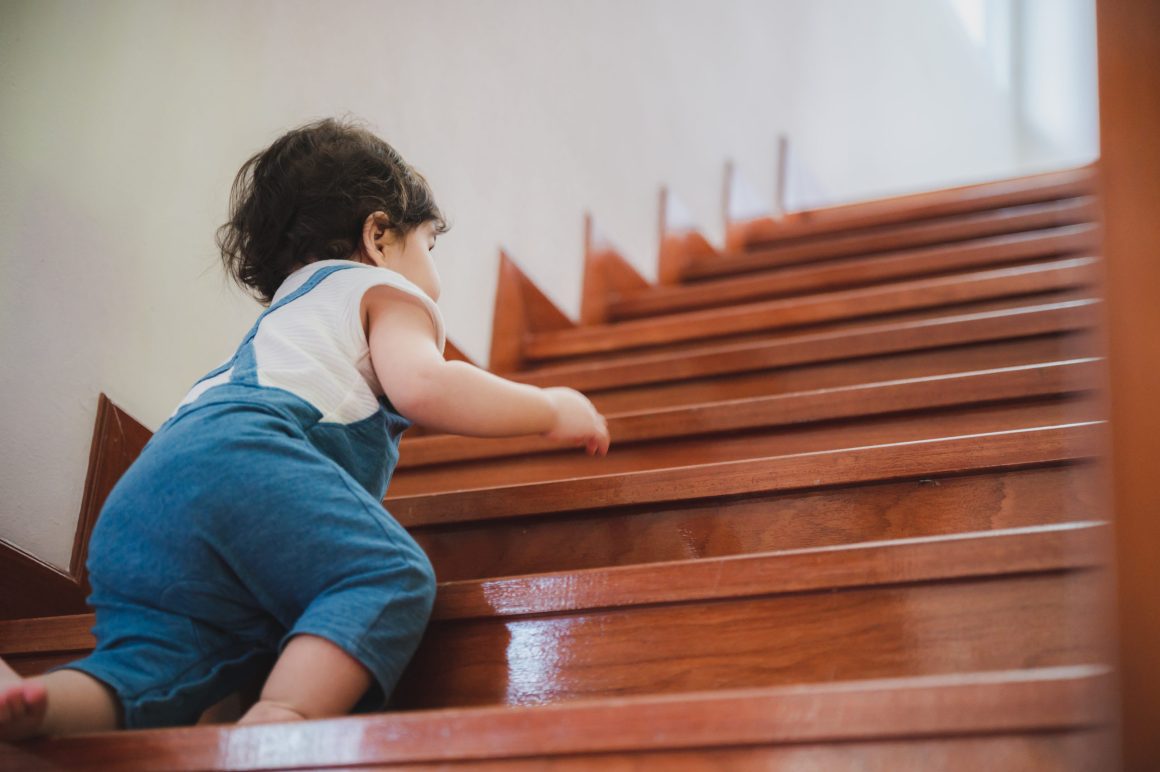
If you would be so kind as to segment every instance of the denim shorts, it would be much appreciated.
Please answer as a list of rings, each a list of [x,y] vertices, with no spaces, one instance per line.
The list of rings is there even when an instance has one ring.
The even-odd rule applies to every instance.
[[[408,533],[354,477],[311,442],[307,428],[318,412],[297,396],[284,391],[258,400],[202,398],[162,427],[110,493],[91,536],[88,563],[97,645],[92,655],[63,667],[85,672],[111,687],[120,701],[126,729],[194,724],[204,709],[266,673],[291,636],[304,633],[320,636],[339,646],[373,673],[373,684],[355,710],[381,710],[422,637],[434,600],[434,574],[430,562]]]

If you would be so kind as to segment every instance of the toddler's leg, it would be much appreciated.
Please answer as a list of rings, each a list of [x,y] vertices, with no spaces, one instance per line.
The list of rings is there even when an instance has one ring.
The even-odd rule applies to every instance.
[[[61,735],[114,730],[119,726],[119,705],[115,696],[103,683],[82,672],[71,670],[59,670],[40,677],[23,679],[0,659],[0,741],[18,740],[43,735]]]
[[[372,676],[364,666],[333,643],[323,638],[307,634],[301,634],[293,637],[286,645],[264,686],[259,700],[238,723],[261,723],[322,718],[346,715],[371,685]]]

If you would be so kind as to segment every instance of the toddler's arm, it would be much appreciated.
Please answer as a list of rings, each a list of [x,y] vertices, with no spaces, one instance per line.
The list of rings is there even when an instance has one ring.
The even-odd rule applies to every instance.
[[[436,347],[433,323],[418,299],[386,285],[370,288],[363,298],[372,363],[380,383],[393,405],[409,419],[431,429],[462,435],[488,437],[540,434],[568,443],[586,445],[589,453],[606,454],[610,440],[605,420],[581,393],[568,388],[542,388],[510,381],[464,362],[444,360]]]

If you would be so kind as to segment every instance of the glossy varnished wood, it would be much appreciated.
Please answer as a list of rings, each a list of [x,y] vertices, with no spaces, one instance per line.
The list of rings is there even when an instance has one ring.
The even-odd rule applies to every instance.
[[[388,498],[385,503],[392,514],[406,526],[445,524],[542,514],[787,490],[1035,465],[1091,458],[1100,440],[1099,424],[1088,423],[913,441],[638,472],[627,475],[611,475]]]
[[[976,533],[960,533],[720,557],[453,582],[441,583],[432,618],[438,621],[519,617],[731,599],[889,585],[913,582],[987,577],[1098,566],[1106,562],[1110,545],[1106,523],[1083,521]]]
[[[805,423],[1040,396],[1058,395],[1093,390],[1101,380],[1100,361],[1091,358],[972,372],[948,374],[857,385],[667,409],[661,408],[606,416],[610,433],[620,448],[629,443]],[[403,441],[398,470],[451,462],[546,452],[560,449],[558,444],[536,436],[497,439],[443,436]]]
[[[583,391],[615,388],[782,367],[1004,339],[1090,328],[1095,324],[1097,301],[1089,299],[1034,305],[996,311],[945,315],[919,321],[866,323],[856,329],[791,335],[771,340],[719,345],[708,344],[696,349],[674,353],[644,354],[613,361],[551,366],[510,375],[513,380],[540,386],[567,385]]]
[[[590,393],[591,400],[605,415],[782,394],[815,389],[841,387],[880,381],[1089,357],[1101,350],[1093,330],[1087,330],[896,353],[757,371],[695,378],[672,382],[634,386]]]
[[[821,263],[777,268],[767,271],[683,285],[652,286],[634,291],[617,291],[607,304],[607,317],[597,321],[613,321],[653,316],[698,308],[719,307],[732,303],[867,285],[1068,254],[1093,251],[1097,242],[1097,230],[1094,224],[1079,224],[1043,230],[1019,233],[872,256],[838,259]]]
[[[1106,661],[1104,574],[1094,569],[876,587],[585,611],[538,616],[505,617],[432,623],[396,692],[397,706],[425,708],[496,704],[541,704],[571,699],[669,693],[1044,666],[1075,665]]]
[[[791,298],[766,301],[668,315],[660,317],[530,335],[524,347],[525,360],[535,362],[601,352],[642,349],[670,343],[717,338],[749,332],[801,326],[906,311],[942,307],[976,301],[1088,286],[1095,282],[1094,258],[1078,257],[1019,266]]]
[[[772,267],[856,255],[864,255],[1067,225],[1090,222],[1096,218],[1095,201],[1090,195],[1075,198],[1013,206],[922,221],[878,226],[817,238],[786,241],[775,246],[751,245],[746,251],[687,263],[681,277],[687,281],[759,271]]]
[[[746,223],[737,223],[731,234],[731,246],[738,247],[759,243],[773,243],[807,237],[820,237],[857,229],[932,218],[1043,201],[1071,198],[1092,192],[1095,182],[1095,168],[1091,165],[1076,168],[936,190],[817,208],[792,213],[778,219],[762,218]]]
[[[575,447],[571,452],[464,461],[452,466],[417,467],[395,475],[386,498],[388,509],[396,498],[453,491],[596,477],[619,487],[633,485],[631,475],[653,471],[686,469],[692,473],[709,465],[744,462],[750,459],[910,441],[1093,421],[1102,414],[1099,404],[1081,396],[1073,398],[1048,397],[1044,399],[922,411],[791,426],[674,437],[654,441],[630,443],[605,456],[590,456]]]
[[[1108,725],[1111,680],[1104,668],[1082,666],[822,684],[711,693],[579,701],[551,706],[423,711],[294,724],[270,724],[245,727],[206,727],[97,735],[29,743],[20,747],[0,744],[0,765],[19,768],[58,767],[119,771],[141,769],[143,758],[156,770],[270,770],[492,760],[500,765],[511,760],[574,754],[670,752],[679,748],[704,753],[708,749],[802,746],[809,743],[843,743],[900,738],[993,737],[1014,734],[1084,730]]]
[[[631,565],[752,553],[1061,523],[1086,519],[1100,514],[1099,479],[1089,464],[1067,464],[958,476],[934,476],[904,481],[715,499],[711,501],[613,508],[592,512],[413,528],[412,534],[431,558],[441,582],[620,565]]]
[[[501,250],[492,328],[492,335],[489,359],[489,369],[494,372],[506,372],[518,369],[523,365],[523,343],[526,336],[535,331],[564,329],[576,326],[525,274],[507,254]]]

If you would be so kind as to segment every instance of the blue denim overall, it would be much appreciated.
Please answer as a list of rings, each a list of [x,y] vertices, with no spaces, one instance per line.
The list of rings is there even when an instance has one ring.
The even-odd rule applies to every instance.
[[[65,666],[86,672],[110,686],[120,700],[126,729],[194,724],[201,712],[243,685],[262,678],[292,635],[307,633],[327,638],[359,661],[374,675],[373,685],[355,710],[381,710],[418,644],[430,615],[435,587],[433,569],[423,551],[381,504],[398,458],[398,442],[410,423],[382,396],[376,414],[351,424],[320,423],[321,411],[286,389],[259,386],[253,343],[263,318],[308,292],[331,273],[352,266],[319,268],[303,285],[262,313],[231,360],[202,379],[234,369],[229,382],[211,387],[167,419],[111,492],[91,536],[88,563],[97,647],[89,657]]]

